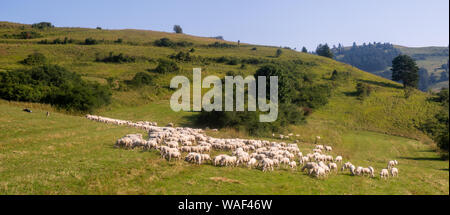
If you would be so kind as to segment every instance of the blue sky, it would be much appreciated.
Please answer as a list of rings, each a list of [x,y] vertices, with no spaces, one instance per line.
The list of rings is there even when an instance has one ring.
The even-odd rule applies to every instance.
[[[449,0],[278,0],[230,0],[226,1],[202,0],[163,0],[159,1],[129,0],[125,1],[105,0],[87,0],[68,1],[46,0],[0,0],[0,21],[7,21],[25,23],[29,24],[42,21],[49,21],[59,27],[95,27],[99,26],[105,29],[121,29],[128,28],[164,31],[171,31],[174,24],[181,25],[185,33],[200,36],[213,36],[222,35],[227,40],[258,44],[295,47],[298,49],[305,45],[309,50],[314,49],[320,43],[351,45],[354,40],[358,45],[364,42],[390,42],[396,44],[408,46],[447,46],[449,42]]]

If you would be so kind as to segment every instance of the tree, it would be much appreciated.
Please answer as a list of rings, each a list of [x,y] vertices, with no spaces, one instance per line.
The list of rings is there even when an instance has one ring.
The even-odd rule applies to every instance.
[[[410,56],[406,55],[400,55],[393,59],[392,64],[392,80],[397,81],[402,81],[405,88],[409,87],[416,88],[418,87],[419,75],[419,69],[415,62]]]
[[[328,44],[322,45],[323,44],[319,44],[316,50],[316,53],[320,56],[331,58],[333,58],[333,56],[334,56],[329,47]]]
[[[308,52],[307,48],[303,46],[301,51],[304,53],[307,53]]]
[[[173,29],[175,33],[180,34],[184,33],[183,32],[183,31],[180,25],[174,25]]]

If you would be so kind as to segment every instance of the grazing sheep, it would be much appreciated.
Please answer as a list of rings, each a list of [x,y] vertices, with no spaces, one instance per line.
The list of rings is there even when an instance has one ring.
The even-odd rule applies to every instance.
[[[362,172],[363,167],[359,166],[358,166],[355,171],[355,174],[359,176],[363,173]]]
[[[398,165],[398,164],[397,160],[392,160],[388,162],[387,168],[390,169],[396,165]]]
[[[356,175],[356,167],[354,165],[350,164],[349,168],[347,169],[349,169],[352,176]]]
[[[389,177],[389,173],[388,169],[382,169],[380,172],[380,176],[381,178],[385,178],[385,179]]]
[[[370,177],[374,178],[375,176],[375,171],[373,167],[370,166],[368,167],[370,171]]]
[[[318,167],[318,164],[314,162],[308,162],[302,167],[301,171],[304,171],[306,168],[306,170],[310,170],[316,167]]]
[[[257,160],[255,158],[251,158],[248,163],[247,162],[248,167],[252,167],[256,165],[257,164]]]
[[[336,156],[335,161],[335,162],[339,162],[342,163],[342,156]]]
[[[332,162],[328,164],[328,167],[331,169],[329,170],[333,170],[338,171],[338,167],[336,163],[332,163]]]
[[[295,161],[291,161],[289,164],[290,167],[292,168],[296,168],[297,166],[297,165]]]
[[[390,169],[390,174],[391,172],[392,177],[397,177],[398,175],[398,169],[394,167]]]
[[[330,146],[325,146],[325,150],[328,151],[332,151],[332,147]]]

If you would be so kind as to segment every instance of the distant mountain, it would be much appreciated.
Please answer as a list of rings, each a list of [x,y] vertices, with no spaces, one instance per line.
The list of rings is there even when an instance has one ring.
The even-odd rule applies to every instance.
[[[390,70],[392,59],[401,54],[405,54],[414,58],[420,69],[419,74],[420,78],[419,87],[422,91],[433,90],[440,90],[443,86],[448,88],[449,74],[449,47],[421,47],[417,48],[400,46],[387,43],[375,43],[371,43],[359,45],[354,44],[350,47],[344,47],[340,44],[332,48],[336,60],[349,64],[366,71],[386,78],[391,79],[391,70]]]

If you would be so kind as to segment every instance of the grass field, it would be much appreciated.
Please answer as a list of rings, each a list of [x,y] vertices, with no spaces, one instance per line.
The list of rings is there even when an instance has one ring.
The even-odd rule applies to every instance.
[[[318,180],[298,171],[282,169],[269,173],[247,168],[220,168],[209,165],[195,166],[182,161],[168,162],[160,158],[156,151],[125,150],[113,147],[116,140],[124,135],[144,131],[89,121],[79,114],[57,110],[48,105],[17,102],[0,101],[0,194],[444,194],[449,195],[449,162],[441,160],[433,142],[416,127],[438,111],[440,107],[429,100],[430,95],[416,90],[412,96],[406,99],[399,84],[327,58],[285,49],[278,60],[290,61],[297,60],[303,61],[302,70],[316,75],[315,82],[328,83],[332,71],[348,72],[351,76],[350,80],[338,83],[327,105],[315,110],[304,125],[286,127],[284,131],[300,134],[300,151],[309,153],[315,136],[320,135],[322,143],[333,146],[333,154],[342,156],[356,165],[373,166],[377,172],[390,160],[397,159],[399,164],[400,177],[384,181],[379,178],[352,177],[346,172],[331,176],[324,180]],[[153,59],[164,58],[187,48],[156,47],[150,44],[155,40],[165,36],[175,41],[191,41],[195,49],[194,56],[209,57],[231,56],[239,58],[253,57],[271,60],[278,47],[272,47],[243,44],[234,48],[212,48],[205,46],[219,40],[207,38],[150,31],[132,30],[104,30],[73,28],[56,28],[42,31],[43,38],[26,40],[0,38],[0,72],[20,68],[28,68],[18,62],[33,52],[40,52],[46,55],[50,62],[60,65],[83,76],[83,78],[105,84],[107,79],[129,80],[138,72],[143,72],[155,67],[157,63],[146,61],[118,64],[94,62],[96,53],[106,54],[111,51]],[[192,117],[197,114],[193,112],[173,112],[169,106],[170,90],[149,86],[125,91],[114,90],[111,104],[98,110],[94,114],[121,119],[154,121],[161,125],[172,122],[179,126],[193,126]],[[202,67],[202,77],[212,74],[222,77],[229,71],[239,71],[246,75],[253,75],[259,65],[248,64],[246,69],[240,69],[240,65],[189,62],[180,64],[183,70],[179,73],[190,77],[193,67]],[[36,42],[45,39],[65,38],[65,36],[78,40],[90,37],[112,41],[122,38],[125,44],[108,43],[88,46],[75,44],[63,45],[41,45]],[[374,88],[373,94],[361,101],[354,96],[356,82],[365,82]],[[30,26],[1,22],[0,35],[20,33],[22,25],[28,31]],[[247,134],[231,129],[221,129],[220,132],[207,131],[211,136],[247,138]],[[167,85],[172,75],[158,77],[162,86]],[[33,113],[22,112],[22,108],[31,108]],[[47,111],[51,113],[50,117],[44,116]],[[271,138],[267,136],[253,138]]]
[[[134,129],[92,122],[82,117],[55,113],[48,118],[44,115],[48,107],[35,107],[33,113],[21,112],[20,104],[3,102],[0,105],[3,114],[0,120],[0,152],[0,194],[7,194],[448,194],[449,187],[449,162],[441,160],[431,147],[415,140],[370,132],[356,131],[343,132],[333,146],[334,150],[333,154],[339,154],[356,165],[372,165],[378,171],[385,166],[388,160],[395,159],[399,160],[400,177],[388,180],[381,180],[378,176],[374,179],[363,177],[352,177],[347,172],[329,176],[325,181],[312,178],[301,172],[288,169],[282,169],[267,173],[257,170],[240,167],[234,168],[223,168],[207,165],[197,166],[181,161],[168,162],[160,158],[157,151],[126,150],[113,147],[115,140],[125,134],[140,132]],[[314,146],[306,143],[299,144],[301,151],[307,152]],[[174,113],[173,119],[181,117]]]

